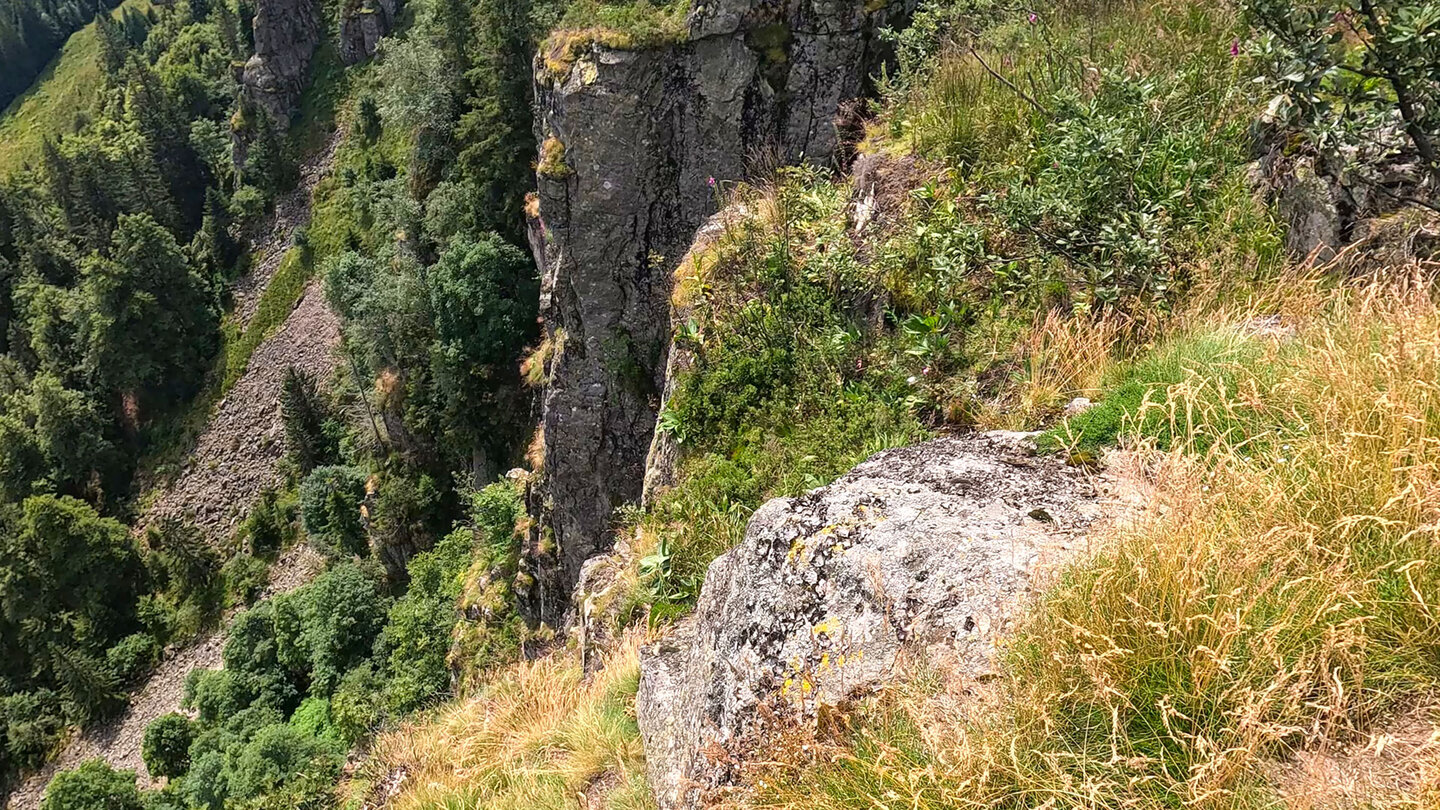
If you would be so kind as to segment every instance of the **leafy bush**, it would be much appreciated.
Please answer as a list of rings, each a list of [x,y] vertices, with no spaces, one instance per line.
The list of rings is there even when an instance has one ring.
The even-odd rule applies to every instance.
[[[1440,182],[1440,80],[1433,67],[1440,62],[1440,37],[1436,36],[1437,19],[1434,5],[1414,0],[1377,4],[1363,0],[1312,0],[1286,3],[1279,0],[1249,0],[1241,5],[1249,21],[1261,31],[1252,49],[1264,63],[1276,97],[1269,107],[1279,120],[1306,134],[1312,146],[1373,184],[1379,182],[1388,149],[1374,149],[1375,134],[1391,126],[1399,127],[1436,182]]]
[[[385,620],[387,600],[381,591],[378,577],[353,564],[341,564],[333,567],[309,586],[304,595],[302,643],[309,656],[312,694],[327,695],[332,693],[344,673],[367,657]]]
[[[147,633],[137,633],[123,639],[106,651],[106,662],[110,669],[121,683],[132,683],[146,674],[158,663],[161,651],[159,643],[154,636]]]
[[[102,760],[94,758],[75,769],[58,773],[47,787],[41,805],[41,810],[145,810],[137,787],[134,771],[116,771]]]
[[[225,764],[224,752],[217,750],[210,750],[195,758],[192,766],[179,785],[179,792],[186,800],[189,806],[206,810],[224,810],[228,787],[224,770]]]
[[[269,573],[267,564],[261,559],[248,553],[236,554],[222,566],[221,574],[229,601],[233,605],[252,605],[260,595],[268,582]]]
[[[172,713],[160,717],[150,723],[145,731],[142,743],[142,757],[151,776],[157,778],[162,777],[174,779],[184,775],[190,768],[190,748],[195,736],[193,725],[184,715]]]
[[[358,468],[344,466],[318,467],[306,477],[300,487],[301,512],[305,529],[311,536],[330,544],[343,553],[364,556],[368,549],[365,530],[361,520],[360,506],[365,499],[365,476]]]
[[[66,725],[60,696],[48,690],[9,694],[0,699],[0,739],[5,745],[0,755],[0,774],[14,768],[33,768],[38,766],[59,740]]]
[[[279,724],[263,728],[226,763],[226,782],[230,798],[240,800],[256,799],[284,787],[287,783],[308,773],[327,776],[330,784],[337,778],[341,758],[337,748],[288,725]]]
[[[331,723],[337,737],[346,745],[353,745],[377,726],[385,716],[385,683],[372,664],[367,662],[345,674],[331,699],[330,712]]]
[[[257,558],[273,557],[293,536],[294,505],[282,503],[279,494],[271,488],[261,492],[260,498],[247,517],[242,529],[250,555]]]

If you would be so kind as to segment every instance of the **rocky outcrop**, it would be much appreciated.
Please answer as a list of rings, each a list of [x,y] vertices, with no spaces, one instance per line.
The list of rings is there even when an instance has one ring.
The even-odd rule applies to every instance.
[[[997,640],[1028,603],[1039,573],[1062,562],[1105,511],[1090,475],[1053,459],[1035,457],[1022,436],[989,434],[970,439],[944,439],[878,454],[830,486],[797,498],[772,500],[753,515],[743,544],[712,563],[695,614],[662,641],[643,650],[637,708],[651,785],[662,810],[699,807],[733,782],[749,753],[781,724],[814,719],[822,707],[842,705],[893,681],[907,663],[933,663],[968,679],[983,679],[995,672]]]
[[[538,258],[544,270],[542,311],[550,347],[543,420],[545,481],[533,494],[532,507],[539,517],[526,554],[533,585],[526,601],[532,618],[555,622],[563,611],[585,560],[609,547],[614,509],[641,496],[646,458],[665,382],[670,326],[670,275],[702,222],[716,209],[717,183],[745,177],[750,158],[828,164],[836,152],[835,117],[842,101],[860,95],[883,50],[875,31],[907,13],[914,0],[785,0],[717,0],[698,4],[690,13],[686,35],[671,44],[632,51],[606,47],[595,34],[556,33],[536,60],[539,208],[544,238]]]
[[[366,61],[376,54],[381,39],[390,33],[397,19],[398,9],[398,0],[348,0],[340,12],[339,53],[344,64],[351,65]]]
[[[287,127],[309,78],[309,70],[316,49],[320,43],[324,28],[320,5],[316,0],[257,0],[253,25],[255,53],[246,63],[241,74],[241,81],[246,100],[256,108],[263,110],[270,122],[282,129]]]

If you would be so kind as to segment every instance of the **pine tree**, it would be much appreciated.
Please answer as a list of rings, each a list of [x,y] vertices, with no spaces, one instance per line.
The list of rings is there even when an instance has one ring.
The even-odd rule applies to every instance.
[[[122,25],[111,17],[110,13],[98,13],[95,19],[96,29],[103,71],[107,80],[117,77],[124,66],[129,52],[130,44]]]
[[[456,129],[456,142],[466,145],[458,157],[463,176],[477,186],[484,204],[480,207],[492,217],[482,226],[499,230],[513,241],[520,241],[520,214],[525,193],[531,189],[536,149],[529,114],[533,94],[530,61],[533,43],[529,25],[532,5],[530,0],[482,0],[478,6],[476,61],[467,78],[472,91],[466,100],[467,109]]]
[[[230,232],[230,216],[221,193],[213,186],[206,190],[205,211],[200,228],[192,241],[191,250],[196,266],[210,269],[208,276],[217,288],[229,280],[239,256],[239,245]]]
[[[282,414],[289,453],[302,474],[306,474],[318,467],[335,463],[338,459],[325,431],[326,412],[314,380],[293,366],[286,369],[281,395]]]

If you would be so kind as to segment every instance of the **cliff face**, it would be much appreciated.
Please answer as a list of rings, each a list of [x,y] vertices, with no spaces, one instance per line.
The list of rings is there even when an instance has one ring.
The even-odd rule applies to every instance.
[[[359,2],[347,2],[342,10],[340,19],[339,50],[342,61],[348,66],[370,59],[378,49],[380,40],[393,29],[398,14],[399,0],[359,0]]]
[[[311,61],[322,36],[324,27],[320,6],[316,0],[257,0],[254,21],[255,54],[245,64],[241,77],[244,92],[251,103],[266,112],[272,122],[282,129],[287,126],[307,82]]]
[[[553,622],[562,614],[583,562],[611,545],[610,523],[616,506],[640,499],[645,461],[665,381],[671,273],[700,225],[716,209],[715,183],[743,178],[754,158],[829,164],[838,146],[834,123],[840,104],[861,94],[884,50],[875,33],[910,12],[914,0],[879,3],[860,0],[713,0],[692,9],[684,41],[645,50],[619,50],[559,33],[536,60],[540,211],[545,235],[536,255],[545,274],[541,306],[552,354],[543,414],[545,479],[535,496],[538,521],[527,556],[536,581],[527,601],[532,617]]]

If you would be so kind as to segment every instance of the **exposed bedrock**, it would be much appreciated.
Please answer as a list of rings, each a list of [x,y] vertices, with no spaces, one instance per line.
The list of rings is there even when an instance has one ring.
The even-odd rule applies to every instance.
[[[1108,515],[1099,491],[1109,484],[1052,458],[1035,457],[1022,436],[991,434],[968,439],[942,439],[878,454],[831,485],[800,497],[772,500],[753,515],[743,543],[710,565],[695,613],[658,642],[642,650],[637,715],[645,746],[649,780],[661,810],[700,807],[724,797],[749,757],[784,727],[798,722],[812,724],[822,708],[842,706],[900,678],[907,665],[942,666],[949,676],[977,683],[998,671],[997,642],[1031,601],[1043,573],[1061,565],[1099,518]]]
[[[525,601],[532,619],[557,622],[586,559],[611,547],[614,509],[641,496],[646,456],[665,384],[670,328],[671,275],[698,228],[717,207],[717,184],[744,178],[752,166],[806,161],[830,165],[837,151],[835,119],[843,103],[860,96],[885,53],[876,31],[910,12],[914,0],[792,0],[770,3],[720,0],[695,5],[683,41],[641,50],[622,50],[557,34],[536,59],[539,216],[544,239],[533,240],[544,275],[541,306],[550,353],[543,413],[544,479],[531,496],[537,520],[526,555],[534,581]]]
[[[399,7],[399,0],[347,0],[341,11],[339,38],[339,51],[342,61],[348,66],[369,60],[377,52],[381,39],[390,33],[396,23]]]
[[[257,0],[253,28],[256,53],[245,63],[241,76],[244,94],[249,102],[266,113],[273,125],[285,129],[296,109],[301,95],[308,82],[310,65],[324,31],[324,24],[319,3],[315,0]]]

